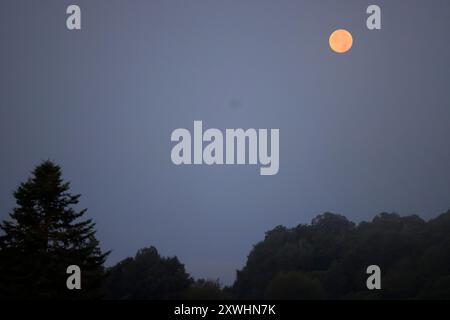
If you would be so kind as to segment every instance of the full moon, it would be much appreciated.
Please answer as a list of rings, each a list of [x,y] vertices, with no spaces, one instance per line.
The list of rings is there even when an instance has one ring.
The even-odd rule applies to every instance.
[[[339,30],[335,30],[330,36],[329,39],[329,43],[330,47],[334,52],[339,53],[344,53],[350,50],[352,46],[353,42],[353,38],[350,32],[344,29],[337,29]]]

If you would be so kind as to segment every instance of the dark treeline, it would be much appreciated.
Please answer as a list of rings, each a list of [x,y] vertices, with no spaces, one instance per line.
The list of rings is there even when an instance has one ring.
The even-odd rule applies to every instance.
[[[154,247],[142,248],[134,257],[126,258],[110,268],[105,268],[104,263],[109,252],[102,252],[95,234],[95,223],[84,217],[86,210],[75,211],[80,196],[69,194],[69,183],[62,181],[60,167],[47,160],[34,170],[31,178],[20,185],[14,194],[17,205],[10,214],[10,218],[0,223],[0,298],[52,298],[75,299],[79,298],[134,299],[450,299],[450,210],[427,222],[416,216],[403,217],[393,213],[381,213],[370,222],[363,222],[357,225],[341,215],[326,213],[318,216],[308,225],[301,224],[293,228],[278,226],[267,232],[264,240],[255,245],[249,255],[245,266],[237,272],[234,284],[229,287],[222,287],[218,280],[193,279],[187,272],[177,257],[162,257]],[[82,271],[82,290],[68,290],[66,286],[66,268],[70,265],[79,265]],[[382,290],[368,290],[366,286],[366,268],[370,265],[379,265],[382,273]]]
[[[435,219],[426,222],[417,216],[401,217],[397,214],[381,213],[370,222],[362,222],[357,226],[340,215],[326,213],[315,218],[310,225],[300,225],[291,229],[280,226],[266,233],[265,239],[253,248],[243,269],[237,272],[237,278],[232,289],[237,298],[310,299],[439,299],[450,298],[450,210]],[[366,286],[366,267],[373,264],[378,265],[382,272],[382,290],[368,290]]]

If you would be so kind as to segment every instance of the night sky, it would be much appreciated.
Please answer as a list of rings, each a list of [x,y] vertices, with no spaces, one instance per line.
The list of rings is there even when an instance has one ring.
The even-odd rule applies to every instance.
[[[235,270],[242,267],[253,245],[264,238],[264,232],[280,224],[290,227],[310,222],[313,217],[326,211],[341,213],[354,221],[370,220],[381,211],[417,214],[429,220],[450,208],[450,0],[394,1],[182,0],[120,1],[31,1],[1,0],[0,8],[0,219],[5,219],[14,205],[13,191],[42,160],[50,159],[62,166],[65,179],[71,181],[72,192],[82,194],[80,204],[96,222],[102,248],[113,250],[107,265],[134,254],[141,247],[153,245],[164,255],[177,255],[194,277],[219,278],[227,285],[234,280]],[[175,166],[171,161],[171,132],[178,127],[193,130],[193,120],[202,120],[204,128],[280,128],[280,170],[276,176],[260,176],[258,166]],[[328,45],[329,34],[339,27],[349,30],[354,36],[353,48],[346,54],[333,54]],[[75,2],[82,9],[82,31],[66,30],[66,7]],[[372,31],[366,28],[366,7],[376,3],[382,8],[382,30]]]

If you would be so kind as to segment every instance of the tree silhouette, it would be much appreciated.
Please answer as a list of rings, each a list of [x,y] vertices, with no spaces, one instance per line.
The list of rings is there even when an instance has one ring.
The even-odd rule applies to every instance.
[[[80,195],[69,194],[69,183],[62,180],[60,167],[46,160],[34,169],[32,177],[18,187],[14,194],[17,204],[10,215],[10,220],[0,223],[0,298],[97,298],[102,296],[112,299],[298,299],[450,299],[450,210],[427,222],[415,215],[403,217],[395,213],[380,213],[370,222],[353,223],[342,215],[325,213],[314,218],[311,224],[301,224],[293,228],[278,226],[267,232],[264,240],[256,244],[249,254],[245,266],[239,271],[232,287],[221,288],[219,281],[193,280],[177,257],[162,257],[154,247],[143,248],[132,258],[126,258],[105,272],[103,266],[109,252],[103,253],[95,236],[95,225],[91,219],[83,219],[87,209],[76,210]],[[366,267],[373,264],[379,265],[382,273],[382,290],[369,290],[366,286]],[[67,275],[66,270],[69,265],[78,265],[82,272],[82,290],[68,290],[66,286]]]
[[[14,194],[17,204],[10,216],[10,221],[5,221],[0,224],[0,297],[13,298],[92,298],[99,297],[102,279],[104,275],[103,264],[109,252],[102,253],[95,235],[94,224],[91,219],[81,221],[87,210],[75,211],[74,206],[78,204],[80,195],[73,195],[69,193],[69,182],[63,182],[60,167],[49,161],[45,161],[35,168],[32,177],[18,187]],[[78,265],[81,269],[81,290],[68,290],[66,284],[67,277],[66,270],[69,265]]]
[[[198,279],[194,282],[193,282],[183,297],[184,299],[191,300],[226,300],[231,298],[231,296],[226,289],[222,287],[218,279],[216,280]]]
[[[182,298],[188,288],[192,284],[192,280],[189,275],[185,270],[184,265],[180,263],[177,257],[161,257],[155,247],[147,247],[139,250],[134,258],[126,258],[108,270],[108,274],[104,286],[106,294],[106,298],[111,299],[178,299]]]
[[[321,299],[450,299],[450,210],[435,219],[426,222],[416,215],[403,217],[393,213],[380,213],[370,222],[362,222],[357,226],[340,215],[326,213],[315,217],[310,225],[300,225],[291,229],[279,226],[266,233],[265,239],[254,246],[243,269],[237,272],[237,277],[232,289],[234,297],[244,299],[268,298],[273,299]],[[379,265],[382,271],[382,290],[369,290],[366,286],[366,268],[373,264]]]

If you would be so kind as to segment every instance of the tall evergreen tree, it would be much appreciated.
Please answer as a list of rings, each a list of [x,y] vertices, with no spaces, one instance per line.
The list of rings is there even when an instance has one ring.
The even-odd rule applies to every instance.
[[[95,225],[91,219],[82,219],[85,214],[86,208],[78,212],[74,206],[78,204],[80,195],[73,195],[69,193],[70,184],[62,180],[60,167],[49,161],[45,161],[34,169],[32,177],[20,185],[14,194],[17,204],[10,215],[10,221],[3,221],[0,225],[0,297],[15,298],[60,298],[64,299],[81,298],[95,298],[100,296],[100,290],[104,273],[103,264],[109,252],[103,253],[95,236]],[[69,276],[66,272],[68,265],[78,265],[81,270],[81,290],[69,290],[66,285],[66,281]]]

